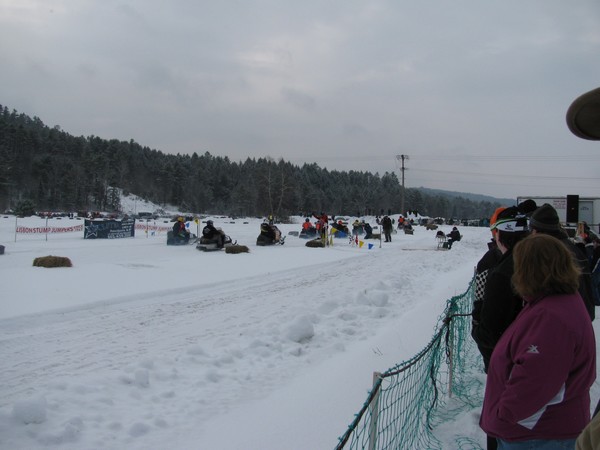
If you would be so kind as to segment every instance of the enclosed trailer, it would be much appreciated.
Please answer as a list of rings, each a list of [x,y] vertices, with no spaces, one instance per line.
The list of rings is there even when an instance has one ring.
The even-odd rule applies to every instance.
[[[555,208],[558,214],[560,220],[562,224],[576,225],[576,223],[586,222],[591,229],[597,232],[600,231],[599,225],[600,223],[600,198],[590,197],[579,197],[575,207],[578,213],[578,217],[577,221],[567,222],[567,213],[568,205],[568,196],[558,197],[519,196],[516,201],[520,203],[525,200],[530,199],[534,200],[538,207],[545,203],[549,204]]]

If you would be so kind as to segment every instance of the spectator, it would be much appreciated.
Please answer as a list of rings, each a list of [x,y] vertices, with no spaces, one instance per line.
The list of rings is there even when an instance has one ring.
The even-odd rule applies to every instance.
[[[453,227],[452,231],[448,234],[447,233],[448,243],[448,249],[451,249],[453,242],[455,242],[460,241],[461,237],[460,233],[457,228],[458,227]]]
[[[353,236],[357,236],[363,232],[364,231],[363,224],[357,219],[355,219],[352,225],[352,234]]]
[[[513,283],[516,291],[525,301],[524,309],[498,340],[490,361],[480,425],[488,435],[497,438],[499,450],[574,448],[576,439],[590,420],[590,401],[589,390],[595,378],[596,356],[594,332],[584,305],[577,290],[579,270],[568,249],[555,238],[541,234],[530,236],[516,244],[513,251],[514,267]]]
[[[383,230],[385,238],[385,242],[391,242],[391,236],[393,228],[393,224],[391,219],[390,217],[386,215],[382,219],[381,223]]]
[[[501,260],[503,254],[498,247],[496,239],[498,234],[498,231],[495,226],[501,213],[508,208],[499,206],[494,212],[490,219],[490,225],[492,238],[488,244],[488,250],[480,260],[476,266],[475,287],[475,291],[472,315],[472,335],[476,343],[478,339],[475,330],[479,330],[479,326],[481,319],[481,312],[485,295],[488,276]],[[486,446],[487,450],[497,450],[497,440],[493,437],[487,436]],[[484,355],[484,368],[487,373],[487,359],[490,355],[480,348],[481,353]],[[519,212],[513,209],[511,214],[507,213],[504,215],[515,215]],[[499,276],[496,275],[496,281]]]
[[[583,250],[572,242],[568,237],[565,231],[561,228],[557,212],[550,204],[544,204],[533,212],[530,221],[530,228],[533,233],[541,233],[550,235],[561,241],[568,249],[575,259],[580,269],[581,274],[579,280],[579,292],[584,302],[591,320],[595,319],[595,306],[596,302],[593,289],[591,271],[588,259]]]
[[[532,214],[538,207],[535,201],[531,199],[528,199],[518,204],[517,207],[519,211],[520,212],[530,218]]]
[[[493,349],[503,333],[516,317],[522,308],[523,300],[512,288],[511,278],[513,274],[513,265],[512,250],[517,243],[528,235],[528,227],[526,217],[519,213],[516,207],[509,207],[499,213],[496,223],[492,226],[492,230],[496,230],[495,238],[497,247],[502,253],[500,260],[494,268],[489,271],[479,314],[479,319],[473,323],[472,335],[477,344],[483,359],[486,374]]]
[[[498,214],[503,211],[506,207],[498,207],[495,211],[490,219],[492,238],[490,242],[488,242],[488,250],[479,261],[476,266],[475,285],[475,296],[473,304],[472,317],[472,324],[473,328],[478,325],[480,318],[480,313],[484,296],[485,287],[489,271],[495,267],[502,257],[502,253],[498,248],[495,238],[497,231],[493,226],[496,224]]]
[[[365,233],[364,239],[371,239],[373,235],[372,234],[373,231],[372,228],[369,223],[365,222],[364,221],[363,226]]]
[[[600,141],[600,87],[583,94],[574,100],[567,111],[566,118],[567,124],[572,133],[578,137],[589,140]],[[600,414],[597,413],[600,407],[600,401],[596,408],[594,420],[588,425],[577,441],[577,450],[595,450],[600,448]],[[598,264],[597,259],[592,261],[591,267],[593,271],[593,277],[597,276]],[[597,287],[600,280],[594,278]]]
[[[576,450],[596,450],[600,448],[600,414],[595,414],[593,418],[590,423],[586,426],[580,435],[577,439],[576,444]]]

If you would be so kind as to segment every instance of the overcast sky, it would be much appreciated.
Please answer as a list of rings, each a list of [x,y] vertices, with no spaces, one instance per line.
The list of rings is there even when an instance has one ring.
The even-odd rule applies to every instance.
[[[405,186],[427,187],[513,198],[528,195],[600,196],[600,142],[580,140],[569,132],[564,113],[576,97],[600,85],[600,2],[596,0],[409,1],[303,0],[216,1],[192,0],[0,0],[0,103],[74,135],[129,140],[168,153],[211,153],[237,161],[261,157],[282,158],[297,165],[314,162],[329,169],[396,173],[401,180],[398,155],[406,155]]]

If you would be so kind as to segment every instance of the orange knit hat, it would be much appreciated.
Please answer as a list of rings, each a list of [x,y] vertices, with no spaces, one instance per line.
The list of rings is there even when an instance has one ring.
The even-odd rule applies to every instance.
[[[503,206],[501,207],[499,207],[495,210],[490,219],[490,227],[492,227],[496,222],[499,214],[507,208]],[[496,235],[494,234],[498,231],[496,229],[492,229],[492,235]]]

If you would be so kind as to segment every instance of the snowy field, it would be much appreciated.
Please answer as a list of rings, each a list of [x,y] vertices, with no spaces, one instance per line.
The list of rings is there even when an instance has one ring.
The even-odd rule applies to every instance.
[[[392,243],[372,241],[372,249],[350,245],[347,239],[335,239],[332,248],[311,248],[288,231],[299,231],[303,218],[295,217],[296,223],[278,225],[286,237],[284,246],[256,247],[261,219],[214,218],[214,224],[251,251],[243,254],[197,251],[194,246],[166,246],[166,232],[148,233],[138,229],[134,238],[107,240],[83,240],[83,232],[15,234],[15,226],[44,227],[47,221],[37,218],[17,219],[0,216],[0,244],[5,246],[5,254],[0,256],[0,361],[0,449],[127,449],[296,450],[333,449],[366,399],[374,371],[382,371],[413,356],[427,344],[448,298],[466,291],[476,263],[485,251],[490,235],[486,228],[459,227],[464,238],[449,251],[436,251],[435,232],[417,226],[413,235],[394,234]],[[476,439],[485,447],[477,410],[465,412],[456,427],[446,427]],[[34,258],[48,255],[70,257],[74,267],[48,269],[31,266]],[[75,227],[84,223],[75,219],[49,219],[48,227]],[[591,402],[596,403],[600,392],[595,385]]]

